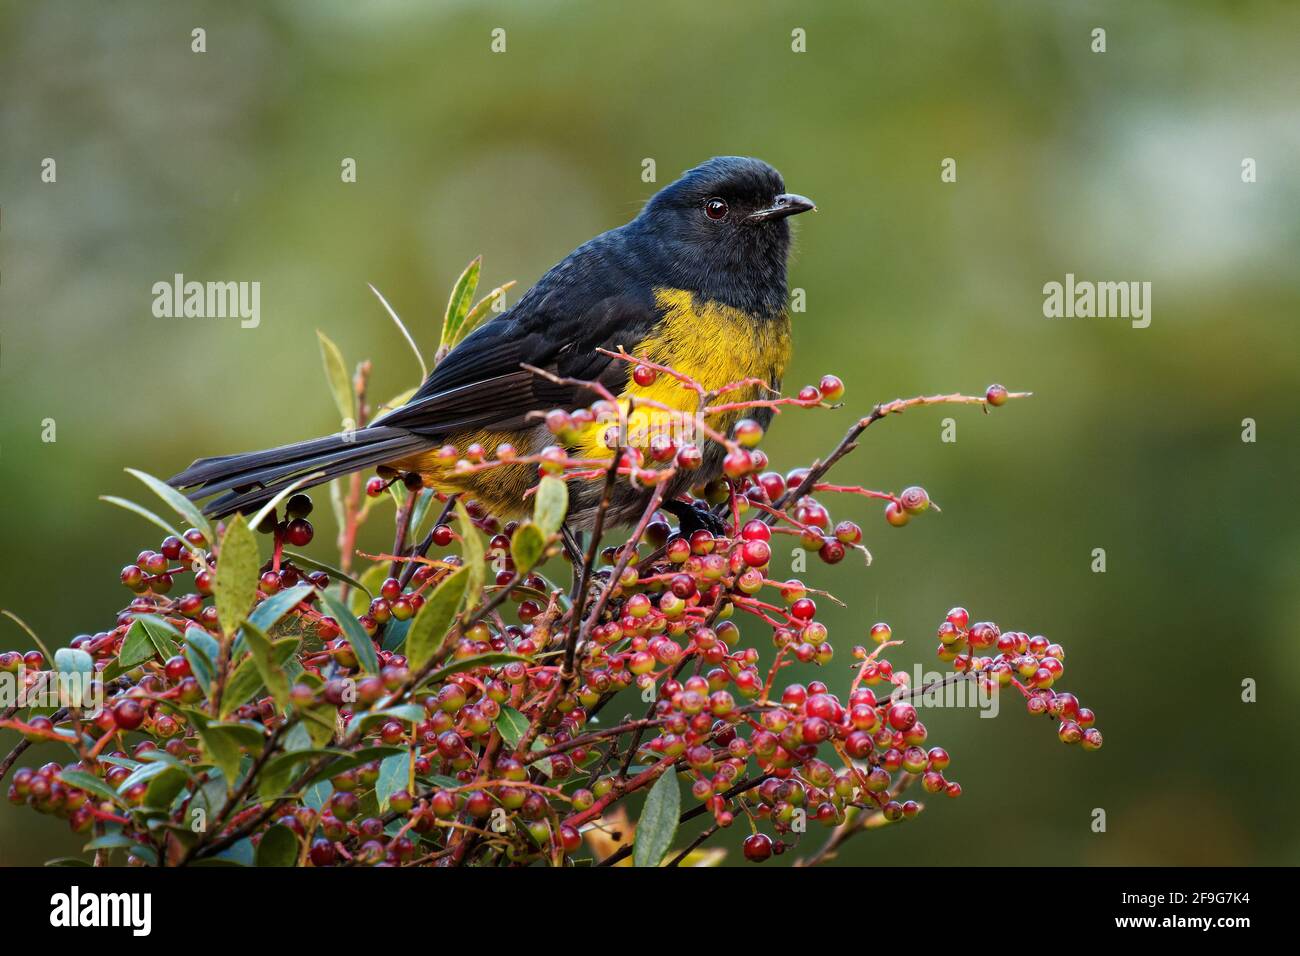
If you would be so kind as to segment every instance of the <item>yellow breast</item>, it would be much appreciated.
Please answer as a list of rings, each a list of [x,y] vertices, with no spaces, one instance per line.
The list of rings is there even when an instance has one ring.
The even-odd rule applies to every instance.
[[[631,352],[689,376],[710,392],[752,377],[768,383],[781,378],[790,355],[790,327],[786,314],[773,319],[756,319],[737,309],[714,301],[700,300],[684,289],[656,288],[655,303],[663,318],[653,333]],[[632,377],[633,367],[629,364],[626,384],[619,396],[620,414],[627,424],[622,439],[633,447],[644,447],[655,433],[680,437],[683,420],[698,411],[698,396],[671,376],[661,374],[647,386],[638,385]],[[597,422],[583,431],[574,451],[583,458],[607,458],[613,453],[608,441],[611,422]],[[749,387],[724,395],[724,402],[743,401],[759,397],[761,388]],[[709,426],[724,432],[739,415],[732,413],[706,418]],[[641,403],[655,403],[684,414],[678,414]]]

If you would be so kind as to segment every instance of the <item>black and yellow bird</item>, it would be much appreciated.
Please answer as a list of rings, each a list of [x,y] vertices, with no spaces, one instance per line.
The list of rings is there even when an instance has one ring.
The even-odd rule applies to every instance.
[[[768,164],[749,157],[716,157],[694,168],[653,196],[635,220],[584,243],[551,269],[510,309],[481,326],[445,356],[410,399],[366,428],[255,452],[200,460],[169,481],[197,501],[223,492],[204,507],[213,517],[255,509],[304,476],[321,473],[313,483],[380,466],[421,475],[426,486],[470,494],[500,517],[517,516],[528,509],[527,491],[537,480],[537,467],[520,462],[461,475],[436,452],[447,443],[463,450],[476,442],[490,455],[507,442],[521,455],[535,454],[556,440],[535,413],[589,406],[596,396],[586,387],[558,384],[524,367],[540,368],[566,379],[601,382],[625,404],[629,398],[647,399],[694,414],[698,397],[666,375],[638,385],[629,364],[596,350],[621,350],[688,374],[709,390],[748,378],[779,386],[791,350],[787,301],[788,217],[815,208],[806,197],[786,192],[781,175]],[[666,491],[664,508],[695,527],[701,520],[679,496],[722,473],[723,447],[706,441],[701,467],[678,475]],[[570,481],[569,524],[577,530],[590,523],[602,491],[600,481]],[[585,459],[610,459],[605,425],[594,423],[569,436],[570,454]],[[630,522],[642,511],[648,491],[619,482],[608,520]],[[739,413],[721,413],[708,423],[725,433]],[[729,401],[758,397],[757,386],[728,396]],[[657,414],[633,404],[632,418]],[[642,434],[657,423],[641,421]]]

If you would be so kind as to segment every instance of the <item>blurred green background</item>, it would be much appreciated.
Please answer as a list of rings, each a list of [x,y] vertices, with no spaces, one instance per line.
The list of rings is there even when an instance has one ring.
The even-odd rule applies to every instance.
[[[53,645],[107,626],[125,599],[116,572],[159,537],[149,524],[95,500],[100,493],[146,499],[124,466],[167,476],[197,457],[295,440],[337,428],[312,330],[327,330],[351,360],[374,358],[377,395],[397,394],[419,377],[413,357],[365,286],[374,282],[432,352],[448,288],[468,259],[483,253],[485,289],[515,277],[524,287],[580,242],[631,217],[657,186],[641,182],[642,159],[656,160],[659,186],[712,154],[765,157],[821,210],[799,219],[790,285],[807,290],[807,312],[796,316],[792,387],[834,370],[849,387],[844,410],[784,415],[764,447],[783,468],[822,454],[875,400],[1003,383],[1037,395],[985,417],[976,409],[916,411],[876,425],[836,477],[889,490],[923,483],[944,509],[897,531],[857,499],[831,506],[864,525],[876,563],[810,568],[809,579],[853,601],[827,618],[841,663],[824,676],[842,693],[849,648],[880,618],[908,641],[894,663],[935,667],[933,630],[950,604],[1065,644],[1066,686],[1097,711],[1107,746],[1096,755],[1065,747],[1010,699],[996,721],[959,711],[926,714],[933,740],[951,750],[964,798],[931,802],[920,820],[850,842],[839,863],[1280,864],[1300,858],[1294,804],[1299,522],[1295,508],[1300,230],[1298,9],[1286,3],[525,3],[337,2],[0,4],[0,407],[0,605],[21,614]],[[1153,324],[1139,331],[1120,319],[1044,319],[1042,285],[1070,272],[1082,279],[1153,282]],[[172,278],[261,281],[261,323],[153,318],[151,285]],[[80,848],[63,824],[0,804],[0,864],[32,863]],[[313,552],[328,558],[334,528],[322,507]],[[42,158],[57,159],[57,184],[39,181]],[[940,183],[942,158],[957,159],[958,182]],[[940,442],[940,419],[956,418],[958,441]],[[1241,703],[1242,679],[1258,681],[1259,703]],[[1107,53],[1091,53],[1091,29],[1107,29]],[[358,182],[340,182],[342,158],[356,158]],[[1258,161],[1258,183],[1241,182],[1242,158]],[[494,27],[507,30],[507,52],[489,51]],[[206,29],[207,53],[190,52],[193,28]],[[792,29],[806,29],[807,53],[791,52]],[[1107,549],[1107,573],[1089,570],[1096,547]],[[1258,421],[1258,442],[1240,440],[1245,417]],[[27,646],[7,621],[0,647]],[[1106,809],[1107,832],[1091,832],[1092,809]],[[57,442],[41,442],[45,418],[57,422]]]

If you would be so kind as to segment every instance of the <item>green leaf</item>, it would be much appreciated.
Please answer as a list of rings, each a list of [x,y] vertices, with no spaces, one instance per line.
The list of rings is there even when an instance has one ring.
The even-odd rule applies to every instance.
[[[272,695],[279,708],[285,708],[289,697],[289,683],[281,662],[276,660],[275,647],[263,631],[250,621],[244,624],[243,632],[249,647],[252,659],[263,684]],[[288,639],[293,647],[288,653],[292,654],[298,643],[296,639]]]
[[[61,648],[54,653],[53,667],[56,671],[62,674],[75,675],[88,675],[94,672],[94,660],[88,652],[82,650],[70,648]]]
[[[387,812],[391,795],[407,788],[409,782],[410,766],[410,756],[409,751],[388,757],[381,761],[379,775],[375,785],[375,796],[381,812]]]
[[[534,519],[539,528],[548,536],[558,533],[566,516],[569,501],[567,485],[561,478],[548,475],[541,479],[535,492]]]
[[[438,585],[413,618],[407,633],[405,649],[408,669],[413,673],[417,672],[441,651],[449,628],[462,603],[470,577],[469,567],[462,566]]]
[[[402,704],[376,711],[367,712],[356,715],[348,726],[349,734],[356,732],[363,733],[377,722],[393,719],[397,719],[413,724],[419,724],[428,718],[423,706],[418,704]]]
[[[149,510],[128,500],[113,496],[99,496],[99,500],[103,501],[132,512],[144,518],[164,530],[167,534],[179,537],[179,533],[172,525]]]
[[[277,824],[267,829],[257,846],[255,859],[257,867],[292,867],[297,863],[300,847],[297,836],[286,826]]]
[[[203,533],[208,542],[214,541],[212,529],[208,521],[197,506],[181,493],[153,476],[128,467],[125,471],[138,479],[154,492],[192,527],[197,529]]]
[[[321,331],[317,330],[319,345],[327,382],[341,418],[346,423],[355,423],[357,418],[351,378],[341,352],[337,345]]]
[[[421,380],[428,378],[428,371],[425,361],[419,348],[414,339],[395,311],[381,293],[377,290],[373,284],[367,283],[370,289],[379,300],[400,331],[415,354],[421,369]]]
[[[634,865],[640,867],[658,867],[675,838],[680,810],[680,790],[676,774],[670,766],[658,779],[649,792],[636,827],[633,857]]]
[[[206,692],[210,692],[213,677],[215,673],[215,663],[219,655],[219,643],[203,629],[197,626],[190,626],[185,632],[186,651],[185,655],[190,664],[194,676]]]
[[[132,668],[143,662],[154,658],[157,651],[148,631],[138,618],[136,619],[128,630],[118,654],[119,665],[125,670]]]
[[[119,805],[123,805],[123,799],[119,793],[101,779],[85,771],[73,770],[64,770],[59,773],[59,777],[66,785],[86,792]]]
[[[492,308],[495,302],[517,283],[513,280],[492,290],[470,309],[457,332],[457,343],[464,340],[484,319]]]
[[[20,618],[12,612],[8,610],[0,610],[0,616],[7,617],[17,625],[20,629],[24,631],[42,653],[47,663],[54,659],[48,648],[35,631]]]
[[[477,604],[486,580],[485,547],[483,539],[460,499],[457,498],[455,506],[462,543],[463,566],[469,569],[467,592],[469,596],[468,606],[472,608]]]
[[[500,652],[484,654],[457,660],[431,672],[421,685],[426,687],[434,685],[458,673],[482,667],[494,667],[517,661],[528,662],[531,658],[509,653]]]
[[[229,637],[233,635],[248,614],[256,598],[260,561],[255,535],[241,514],[236,514],[227,527],[220,549],[214,585],[214,593],[221,632]]]
[[[260,744],[263,740],[262,735],[246,725],[210,722],[206,716],[198,711],[188,709],[184,712],[189,716],[199,736],[204,754],[221,772],[226,782],[228,790],[233,790],[238,773],[240,760],[240,748],[251,744],[249,733],[256,735],[255,741]]]
[[[260,695],[264,687],[276,697],[278,706],[283,706],[276,690],[266,683],[262,667],[255,656],[244,657],[234,668],[223,691],[220,714],[223,719],[249,700]],[[285,666],[294,656],[300,642],[297,637],[287,637],[274,642],[267,642],[266,665],[275,669],[283,683],[282,697],[287,702],[289,686]]]
[[[177,640],[180,636],[179,632],[163,618],[152,615],[143,615],[135,619],[145,630],[160,659],[165,662],[169,658],[179,653],[179,646]]]
[[[85,707],[89,702],[90,684],[94,676],[94,658],[84,650],[69,648],[60,648],[54,652],[53,668],[56,674],[60,701],[66,706]]]
[[[497,728],[501,735],[503,742],[511,749],[515,748],[527,732],[529,725],[528,719],[519,711],[507,706],[503,706],[496,721]]]
[[[301,584],[292,588],[281,591],[260,603],[248,617],[248,622],[265,634],[269,634],[275,624],[304,599],[314,591],[313,585]]]
[[[526,520],[516,530],[511,540],[511,553],[518,573],[522,575],[532,570],[540,561],[545,551],[546,543],[546,536],[538,525]]]
[[[337,621],[361,666],[368,674],[377,675],[379,670],[377,654],[372,640],[354,615],[338,599],[327,593],[321,593],[321,601],[332,617]]]
[[[477,288],[483,258],[479,256],[472,260],[457,280],[450,297],[444,319],[439,348],[440,352],[453,347],[459,340],[459,331],[470,309],[474,294]]]
[[[90,841],[83,847],[83,851],[135,847],[137,843],[119,830],[106,833]]]
[[[352,587],[361,589],[373,598],[373,595],[358,579],[333,566],[302,554],[285,549],[281,554],[286,558],[290,559],[297,568],[325,572],[333,579],[344,581]]]
[[[379,589],[388,575],[389,564],[382,562],[378,562],[370,565],[360,577],[360,582],[363,587],[354,588],[348,602],[353,614],[359,616],[366,613],[373,593]]]
[[[186,787],[190,780],[189,774],[178,766],[164,763],[158,765],[162,769],[151,777],[142,806],[164,810],[168,810],[179,793]]]

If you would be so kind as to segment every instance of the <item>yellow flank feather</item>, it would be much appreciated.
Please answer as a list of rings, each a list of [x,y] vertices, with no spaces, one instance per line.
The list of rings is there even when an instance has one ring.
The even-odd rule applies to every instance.
[[[688,290],[656,287],[654,300],[663,317],[653,334],[633,350],[633,354],[681,372],[711,391],[751,377],[768,382],[781,379],[790,354],[790,326],[786,314],[773,319],[756,319],[721,303],[697,300]],[[619,395],[620,417],[627,420],[624,440],[628,446],[645,447],[656,433],[668,435],[678,446],[684,441],[702,442],[704,436],[690,433],[698,403],[697,394],[669,375],[661,374],[648,386],[637,385],[632,376],[633,368],[629,363],[625,387]],[[508,518],[526,511],[525,493],[537,476],[534,465],[508,465],[472,474],[456,475],[452,465],[439,460],[434,450],[391,465],[397,469],[422,473],[428,485],[447,492],[465,491],[484,502],[494,513]],[[476,430],[447,436],[446,442],[462,450],[478,442],[491,458],[499,444],[510,442],[521,455],[536,454],[532,432],[514,434]],[[619,442],[611,433],[613,422],[599,420],[581,431],[569,450],[576,458],[608,459]],[[718,402],[743,401],[761,397],[761,388],[749,387],[726,393]],[[708,417],[708,426],[725,433],[740,415],[733,412]],[[641,401],[652,401],[683,414],[638,406]]]
[[[773,320],[758,320],[732,307],[711,301],[698,301],[688,290],[655,288],[655,301],[664,318],[653,334],[633,350],[633,354],[687,375],[710,391],[751,377],[769,381],[781,378],[790,353],[789,321],[785,315]],[[698,395],[671,376],[661,374],[647,387],[636,384],[629,364],[626,386],[619,396],[620,417],[626,419],[626,443],[643,448],[656,433],[679,439],[701,441],[703,436],[683,434],[683,416],[657,408],[638,407],[640,401],[651,401],[691,416],[698,410]],[[573,448],[580,458],[608,458],[613,452],[607,441],[611,422],[597,422],[585,429]],[[758,397],[759,389],[752,387],[728,393],[721,402],[743,401]],[[708,425],[725,432],[737,417],[735,413],[709,417]]]

